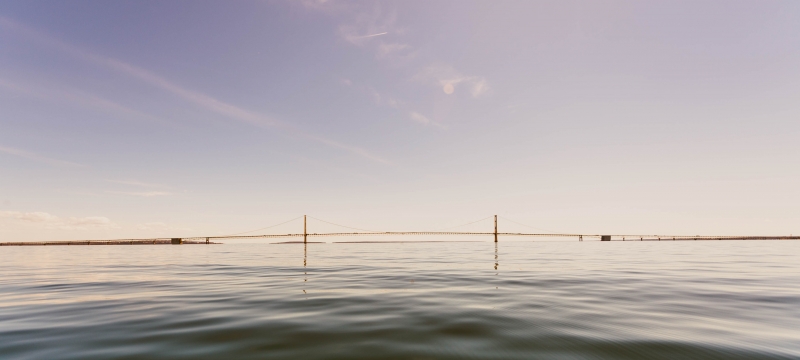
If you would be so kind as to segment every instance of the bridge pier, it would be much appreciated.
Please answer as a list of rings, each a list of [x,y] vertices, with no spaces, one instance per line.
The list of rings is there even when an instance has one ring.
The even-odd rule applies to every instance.
[[[175,245],[179,245],[183,243],[183,242],[182,238],[172,238],[171,240],[171,244]]]

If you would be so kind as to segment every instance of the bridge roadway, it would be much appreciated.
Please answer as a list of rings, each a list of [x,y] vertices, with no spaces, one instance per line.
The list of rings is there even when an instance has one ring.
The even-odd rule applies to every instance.
[[[441,235],[450,236],[515,236],[538,237],[588,239],[599,239],[603,236],[610,236],[612,241],[681,241],[714,240],[800,240],[800,236],[697,236],[663,235],[632,235],[628,234],[622,235],[583,234],[543,233],[475,232],[432,232],[348,232],[326,233],[312,233],[304,234],[300,233],[288,234],[250,235],[206,237],[199,237],[183,238],[187,240],[224,239],[273,238],[303,237],[356,236],[383,236],[390,235],[397,236],[401,235],[424,236],[437,236]]]
[[[236,239],[302,238],[306,241],[307,237],[363,236],[485,236],[489,237],[500,236],[511,236],[557,238],[573,238],[580,241],[584,239],[599,240],[603,236],[609,236],[611,241],[692,241],[715,240],[800,240],[800,236],[684,236],[662,235],[629,235],[569,234],[535,233],[453,232],[443,232],[429,231],[427,232],[349,232],[327,233],[304,233],[219,236],[170,238],[130,239],[98,240],[46,241],[42,242],[0,242],[0,246],[62,245],[144,245],[173,244],[175,240],[184,244],[212,244],[211,240]]]

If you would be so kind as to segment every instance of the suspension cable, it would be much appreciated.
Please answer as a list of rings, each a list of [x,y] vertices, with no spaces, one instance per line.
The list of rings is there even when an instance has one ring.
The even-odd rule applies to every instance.
[[[254,230],[237,233],[228,235],[220,235],[226,237],[240,235],[257,231],[264,230],[282,225],[299,219],[303,217],[301,216],[296,218],[295,218],[278,224],[258,229]]]
[[[368,232],[377,233],[383,232],[384,231],[379,231],[364,229],[351,227],[338,224],[330,222],[320,219],[310,216],[307,217],[309,218],[329,224],[337,226],[354,230],[364,231]]]
[[[451,227],[444,228],[440,229],[432,230],[430,231],[442,231],[456,228],[469,225],[482,221],[486,220],[492,217],[493,216],[489,216],[475,221],[464,224]]]
[[[535,227],[520,223],[510,219],[506,218],[502,216],[498,216],[498,217],[516,224],[520,225],[537,230],[545,231],[549,232],[558,233],[558,232],[546,229],[540,228]]]

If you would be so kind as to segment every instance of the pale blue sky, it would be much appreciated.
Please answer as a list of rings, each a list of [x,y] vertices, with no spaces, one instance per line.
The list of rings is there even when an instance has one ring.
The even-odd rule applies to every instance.
[[[425,230],[445,227],[496,214],[546,230],[591,233],[780,234],[800,233],[800,2],[794,1],[306,1],[5,1],[0,4],[0,238],[14,240],[214,235],[250,230],[306,214],[354,226],[382,230]],[[296,223],[269,231],[298,231]],[[318,222],[313,231],[339,230]],[[500,230],[531,230],[510,224]]]

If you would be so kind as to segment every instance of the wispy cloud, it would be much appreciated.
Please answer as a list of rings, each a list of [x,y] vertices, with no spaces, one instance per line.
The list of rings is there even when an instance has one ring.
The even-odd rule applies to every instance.
[[[431,123],[431,122],[428,118],[423,115],[416,112],[411,112],[410,115],[411,119],[418,122],[426,125]]]
[[[397,43],[380,43],[377,48],[377,57],[382,58],[389,56],[402,52],[411,48],[411,46],[407,44]]]
[[[10,147],[0,146],[0,152],[39,162],[61,167],[87,167],[84,165],[68,161],[61,160],[48,157],[40,155],[30,152]]]
[[[441,129],[447,129],[447,126],[433,120],[417,111],[410,110],[410,105],[406,102],[389,95],[383,94],[373,87],[367,86],[356,86],[370,95],[376,105],[390,108],[404,113],[408,112],[408,118],[412,120],[416,123],[425,126],[432,126]]]
[[[449,65],[441,64],[435,64],[427,67],[412,77],[412,80],[436,86],[441,88],[447,93],[451,93],[460,86],[466,86],[472,96],[476,98],[485,94],[489,89],[488,84],[484,77],[476,76],[464,75]]]
[[[299,0],[299,3],[303,5],[305,8],[317,10],[325,10],[329,9],[334,2],[330,0]]]
[[[403,28],[397,26],[397,16],[395,11],[383,12],[379,3],[375,3],[371,10],[366,10],[360,7],[350,8],[338,8],[338,15],[343,15],[350,19],[338,27],[339,35],[347,42],[356,46],[373,48],[377,58],[402,66],[411,65],[408,61],[416,58],[417,52],[411,45],[398,40],[398,36],[406,32]],[[455,70],[452,66],[439,64],[430,66],[418,72],[411,80],[440,87],[448,94],[454,93],[456,86],[467,87],[469,92],[473,97],[477,98],[485,94],[489,88],[487,81],[482,77],[465,75]],[[406,112],[409,119],[418,124],[446,129],[446,126],[422,114],[414,109],[405,102],[382,93],[371,86],[361,86],[362,90],[366,90],[374,100],[375,104]],[[332,14],[331,2],[319,2],[313,1],[305,7],[312,9],[326,11]],[[347,80],[346,85],[352,86],[352,82]]]
[[[125,195],[132,196],[145,197],[168,196],[173,194],[171,192],[159,191],[132,191],[134,192],[126,191],[109,191],[111,190],[105,192],[107,193]]]
[[[381,93],[372,87],[368,87],[368,90],[371,92],[373,100],[376,105],[387,106],[392,108],[397,109],[404,104],[404,102],[393,97]]]
[[[443,129],[447,128],[443,125],[430,119],[427,117],[417,112],[412,111],[410,114],[410,118],[414,121],[427,126],[430,125],[438,127],[442,129]]]
[[[193,229],[186,227],[172,225],[162,222],[147,222],[149,223],[144,223],[136,225],[136,229],[140,230],[151,231],[190,231]]]
[[[79,217],[69,217],[63,218],[44,212],[0,211],[0,218],[6,218],[15,220],[20,222],[40,225],[46,228],[70,230],[81,230],[103,228],[114,228],[118,226],[106,217],[99,216]]]
[[[390,164],[390,162],[382,158],[371,153],[366,150],[359,147],[352,146],[314,135],[307,135],[304,137],[314,140],[332,147],[342,149],[361,156],[379,163]]]
[[[380,9],[376,7],[373,12],[357,12],[352,21],[339,26],[339,35],[346,41],[354,45],[364,45],[373,38],[386,35],[390,33],[395,21],[395,15],[386,16],[382,16]]]
[[[291,125],[263,115],[252,112],[202,93],[187,89],[147,70],[117,59],[97,54],[57,39],[8,18],[0,16],[0,27],[4,27],[46,46],[53,48],[85,61],[128,75],[152,86],[157,87],[189,102],[218,114],[263,128],[278,128],[291,135],[315,141],[356,154],[381,163],[388,163],[388,161],[361,148],[345,144],[316,135],[306,133]]]
[[[487,92],[489,88],[485,80],[481,78],[473,82],[470,89],[472,95],[477,98]]]
[[[397,41],[397,36],[405,32],[403,29],[396,26],[396,13],[390,11],[388,15],[383,13],[377,2],[372,11],[366,11],[359,9],[354,11],[349,14],[350,20],[345,23],[340,25],[338,31],[341,38],[352,45],[361,46],[369,46],[374,49],[377,58],[391,61],[400,60],[407,60],[413,58],[416,54],[409,44]],[[383,37],[389,37],[390,39],[384,41]]]
[[[45,212],[29,212],[7,211],[0,212],[0,217],[7,218],[11,218],[23,221],[39,223],[58,221],[58,217]]]
[[[147,187],[151,188],[156,187],[156,188],[161,187],[168,187],[165,185],[159,184],[149,183],[133,180],[106,180],[106,181],[119,184],[126,185],[141,187]]]
[[[352,45],[360,46],[373,45],[378,58],[410,58],[414,56],[411,45],[397,41],[397,37],[406,34],[406,29],[397,25],[397,11],[383,11],[382,7],[380,2],[369,3],[370,7],[368,8],[359,3],[322,0],[300,0],[305,8],[325,13],[345,20],[338,26],[338,33],[341,38]],[[392,38],[384,41],[383,37]]]
[[[5,79],[0,77],[0,88],[4,88],[19,94],[52,102],[58,102],[70,105],[93,110],[133,116],[139,119],[145,119],[152,122],[163,122],[160,119],[125,106],[73,88],[59,88],[51,85],[43,86],[37,86],[30,84],[23,84]]]

